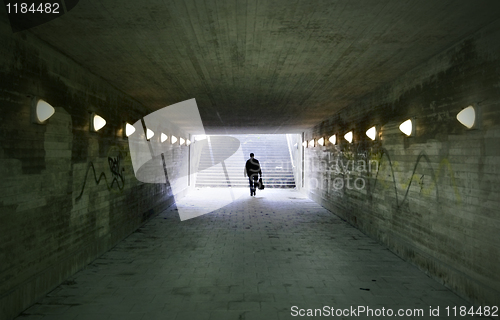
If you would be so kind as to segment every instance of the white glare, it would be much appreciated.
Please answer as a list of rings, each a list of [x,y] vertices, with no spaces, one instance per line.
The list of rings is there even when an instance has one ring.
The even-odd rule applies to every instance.
[[[173,144],[175,144],[177,141],[178,140],[177,137],[176,137],[172,135],[171,142]]]
[[[152,130],[148,129],[146,129],[146,136],[147,140],[149,140],[154,136],[154,132]]]
[[[199,141],[207,139],[207,136],[205,135],[195,135],[194,138],[195,141]]]
[[[319,139],[318,140],[318,144],[322,146],[324,146],[324,138],[323,137]]]
[[[180,138],[179,142],[180,140],[180,145],[182,145],[186,142],[185,141],[183,138]]]
[[[314,147],[314,139],[311,139],[309,142],[309,147]]]

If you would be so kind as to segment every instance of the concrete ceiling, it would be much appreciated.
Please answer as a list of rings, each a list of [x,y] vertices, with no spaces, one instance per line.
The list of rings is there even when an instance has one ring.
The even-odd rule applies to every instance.
[[[73,10],[59,18],[29,31],[154,111],[180,101],[195,98],[208,133],[276,133],[297,132],[311,127],[365,95],[460,41],[500,17],[500,1],[457,0],[405,1],[345,0],[341,1],[289,0],[260,1],[210,0],[200,1],[170,0],[81,0]]]

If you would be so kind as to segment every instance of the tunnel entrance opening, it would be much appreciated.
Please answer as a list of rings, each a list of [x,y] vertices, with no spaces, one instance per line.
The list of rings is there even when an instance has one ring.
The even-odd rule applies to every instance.
[[[292,193],[296,186],[296,177],[301,177],[298,170],[301,166],[296,159],[301,159],[301,136],[297,134],[249,134],[245,135],[207,135],[190,137],[195,141],[190,145],[189,166],[189,190],[185,198],[176,199],[176,204],[181,221],[197,217],[222,208],[240,199],[250,196],[249,179],[245,175],[245,164],[249,157],[250,153],[254,153],[255,158],[259,160],[261,166],[263,183],[266,190],[257,190],[253,197],[260,199],[272,197],[275,192],[288,190]]]
[[[277,134],[248,134],[246,135],[211,135],[194,137],[193,151],[191,156],[192,170],[195,174],[193,186],[197,188],[249,188],[249,180],[244,174],[245,164],[252,152],[259,161],[263,175],[263,180],[266,188],[295,188],[296,184],[294,175],[295,167],[293,156],[293,135]]]

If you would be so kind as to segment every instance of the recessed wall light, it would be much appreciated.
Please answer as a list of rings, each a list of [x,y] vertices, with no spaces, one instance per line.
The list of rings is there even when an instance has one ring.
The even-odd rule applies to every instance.
[[[476,121],[476,111],[474,107],[475,106],[468,106],[468,107],[459,112],[456,117],[459,122],[463,125],[469,129],[471,129],[475,127]]]
[[[413,119],[409,119],[400,124],[399,128],[401,132],[402,132],[407,136],[414,136],[415,134],[415,124]]]
[[[188,146],[192,143],[191,142],[188,138],[186,141],[186,146]]]
[[[311,147],[311,148],[315,146],[315,145],[314,141],[315,143],[314,139],[311,139],[309,142],[309,147]]]
[[[347,133],[344,136],[345,140],[346,140],[350,143],[352,143],[353,139],[353,132],[351,131]]]
[[[305,148],[307,148],[307,141],[303,141],[302,146]]]
[[[181,147],[185,142],[185,139],[183,139],[182,137],[179,139]]]
[[[375,126],[372,127],[366,131],[366,135],[372,140],[375,140],[376,139],[377,131]]]
[[[149,140],[154,136],[154,132],[148,128],[146,130],[146,139]]]
[[[94,113],[91,113],[90,129],[92,132],[96,132],[102,128],[106,125],[106,120],[100,116]]]
[[[160,139],[160,140],[162,143],[168,139],[168,136],[166,134],[162,133],[161,132]]]
[[[44,124],[55,112],[55,110],[50,104],[43,100],[36,97],[34,97],[32,101],[32,109],[31,114],[32,122],[35,123],[40,124]]]
[[[331,138],[328,139],[330,143],[332,143],[334,146],[336,143],[336,136],[335,134],[329,137]]]
[[[176,143],[178,139],[176,139],[178,138],[172,135],[171,139],[171,143],[174,144]]]
[[[128,123],[126,123],[125,126],[125,135],[128,137],[134,133],[136,129],[135,128],[134,126]]]
[[[318,143],[318,145],[324,146],[324,138],[322,137],[317,141]]]

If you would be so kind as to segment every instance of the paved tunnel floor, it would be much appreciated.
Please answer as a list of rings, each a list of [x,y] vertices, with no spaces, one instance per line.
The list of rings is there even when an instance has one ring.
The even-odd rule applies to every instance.
[[[440,316],[432,319],[448,319],[445,307],[470,306],[466,302],[447,289],[331,213],[296,191],[268,189],[261,192],[255,198],[245,195],[215,212],[180,222],[175,206],[160,214],[49,294],[38,303],[24,312],[18,319],[71,320],[98,319],[143,320],[149,319],[184,320],[260,320],[309,318],[292,315],[303,309],[322,309],[326,306],[336,309],[356,309],[360,306],[369,307],[376,313],[389,309],[423,309],[424,317],[404,316],[399,319],[429,319],[429,305],[434,309],[440,306]],[[217,189],[205,189],[203,193],[192,194],[178,203],[179,207],[203,206],[207,201],[217,201]],[[351,319],[367,313],[332,318],[324,311],[322,318]]]

